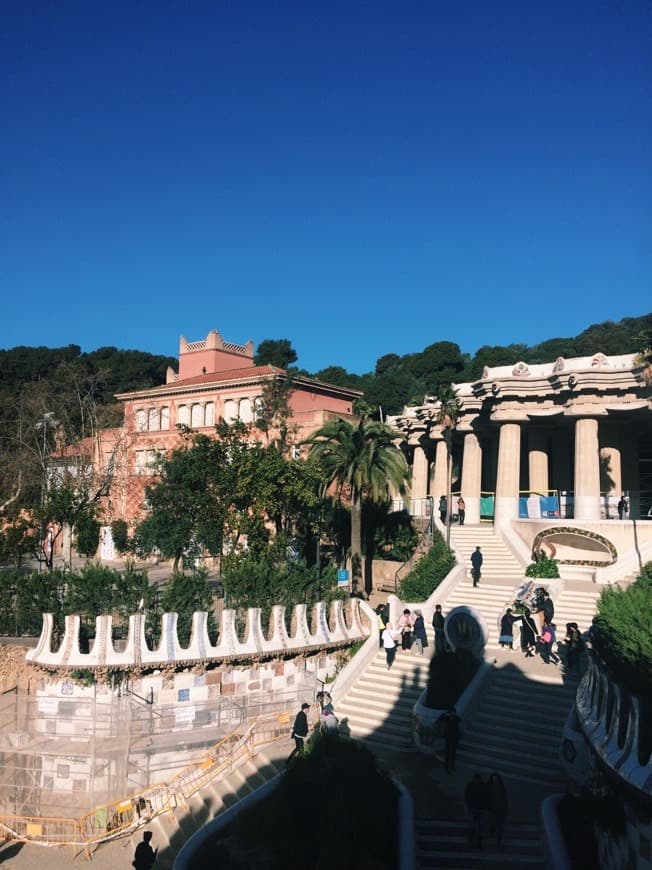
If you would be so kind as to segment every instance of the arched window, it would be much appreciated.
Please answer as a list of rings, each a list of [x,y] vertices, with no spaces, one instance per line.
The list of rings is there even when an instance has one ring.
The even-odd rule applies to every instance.
[[[205,426],[213,426],[215,422],[215,407],[214,402],[208,402],[205,406],[205,421],[204,419]]]
[[[264,400],[262,396],[254,397],[253,404],[254,408],[254,412],[256,419],[261,419],[264,415],[265,405]]]
[[[235,422],[238,418],[238,405],[236,401],[232,400],[227,400],[224,404],[224,418],[226,422],[230,423]]]
[[[160,411],[160,430],[169,430],[169,407],[162,407]]]
[[[184,425],[186,426],[190,425],[190,417],[189,410],[188,406],[184,405],[180,405],[177,409],[177,423],[180,425]]]
[[[239,407],[239,418],[242,422],[246,423],[250,423],[252,420],[252,408],[251,401],[248,397],[244,399],[240,400]]]
[[[204,420],[203,407],[200,403],[196,403],[192,405],[191,422],[192,428],[198,428],[204,426]]]
[[[143,409],[138,409],[136,412],[136,430],[140,432],[146,431],[147,427],[147,412]]]
[[[160,423],[159,412],[158,408],[149,409],[148,416],[148,429],[151,431],[158,431]]]

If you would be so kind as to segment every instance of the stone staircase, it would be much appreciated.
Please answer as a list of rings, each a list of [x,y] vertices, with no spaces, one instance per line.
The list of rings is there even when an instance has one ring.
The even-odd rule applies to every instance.
[[[175,810],[157,817],[148,824],[147,828],[153,831],[153,844],[160,846],[156,868],[172,868],[176,856],[182,845],[198,830],[209,821],[275,776],[286,769],[285,761],[293,745],[288,740],[271,745],[251,759],[247,759],[225,775],[204,786],[201,790],[189,798],[186,806],[178,806]],[[130,848],[134,851],[143,834],[138,832],[130,837]]]
[[[558,666],[542,664],[540,659],[526,659],[519,653],[503,652],[495,665],[486,685],[479,705],[468,722],[464,723],[463,735],[458,751],[458,766],[466,768],[470,772],[499,772],[508,780],[535,784],[551,792],[564,788],[566,780],[559,756],[562,730],[567,715],[573,703],[578,680],[564,676]]]
[[[422,657],[410,652],[398,649],[393,667],[388,672],[384,652],[380,650],[355,685],[339,700],[335,711],[341,725],[344,719],[352,737],[365,740],[371,748],[414,751],[412,736],[412,708],[426,685],[432,642]]]
[[[529,824],[510,825],[506,828],[501,847],[497,847],[493,839],[486,838],[483,850],[468,843],[468,826],[467,822],[426,819],[416,819],[416,843],[417,865],[421,870],[432,868],[439,870],[472,870],[476,868],[503,870],[510,867],[516,870],[539,870],[545,866],[537,825]]]
[[[489,523],[470,526],[451,526],[450,542],[458,563],[466,568],[468,578],[470,578],[471,565],[470,558],[476,546],[480,546],[483,555],[482,576],[481,583],[490,581],[514,587],[520,583],[524,576],[524,567]]]

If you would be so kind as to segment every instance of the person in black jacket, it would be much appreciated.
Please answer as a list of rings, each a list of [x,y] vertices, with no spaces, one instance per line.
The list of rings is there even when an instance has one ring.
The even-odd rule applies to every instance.
[[[308,736],[309,730],[307,715],[307,711],[311,706],[305,702],[301,705],[301,709],[297,714],[292,728],[291,737],[295,742],[295,747],[291,753],[287,760],[288,764],[296,754],[303,754],[305,742]]]
[[[155,850],[149,845],[153,835],[151,831],[144,831],[142,840],[136,848],[134,860],[131,865],[138,870],[149,870],[157,860],[158,848]]]
[[[553,602],[549,595],[548,591],[544,591],[543,596],[543,600],[542,609],[545,622],[552,623],[555,611]]]

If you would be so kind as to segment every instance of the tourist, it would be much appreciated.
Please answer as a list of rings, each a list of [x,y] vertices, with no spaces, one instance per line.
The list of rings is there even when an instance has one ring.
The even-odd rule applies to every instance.
[[[486,784],[479,773],[475,773],[465,788],[464,799],[470,818],[469,843],[473,844],[474,839],[477,837],[479,847],[482,847],[486,816],[488,808],[488,788]]]
[[[401,648],[404,650],[409,651],[411,647],[413,622],[411,614],[409,609],[405,608],[403,612],[399,618],[398,627],[401,634]]]
[[[460,526],[464,525],[465,515],[465,502],[462,496],[460,495],[457,501],[458,517],[458,522]]]
[[[542,610],[544,622],[552,623],[555,610],[553,602],[548,591],[544,589],[543,595]]]
[[[382,649],[383,647],[382,635],[384,630],[386,626],[385,609],[383,605],[379,604],[375,610],[377,617],[379,633],[379,648]]]
[[[628,513],[628,503],[625,494],[623,493],[617,505],[618,514],[620,520],[624,519],[626,514]]]
[[[415,612],[415,618],[413,628],[414,646],[419,656],[423,656],[423,649],[428,646],[427,636],[422,611],[417,609]]]
[[[309,730],[308,720],[306,711],[310,709],[310,705],[305,702],[301,705],[301,709],[297,714],[291,732],[291,737],[295,742],[295,747],[291,753],[287,760],[288,764],[296,754],[303,754],[305,746],[305,742],[308,738]]]
[[[531,615],[529,608],[525,607],[521,617],[521,647],[522,651],[526,657],[533,657],[536,647],[535,642],[537,633],[538,633],[536,624]]]
[[[461,736],[461,718],[457,715],[455,707],[451,707],[439,717],[438,724],[441,729],[445,747],[445,769],[447,773],[455,771],[455,762],[458,744]]]
[[[511,608],[507,608],[506,613],[501,617],[499,643],[502,649],[506,647],[513,651],[513,626],[519,617],[514,616]]]
[[[552,650],[553,645],[556,641],[555,624],[544,621],[543,627],[540,638],[541,643],[543,644],[542,657],[545,663],[559,664],[560,660],[558,656]]]
[[[580,631],[576,622],[567,623],[567,628],[566,635],[564,639],[566,654],[566,665],[569,673],[580,675],[580,660],[584,644]]]
[[[496,837],[496,844],[499,849],[501,847],[505,823],[508,812],[508,803],[507,792],[502,778],[499,773],[494,772],[489,777],[487,784],[487,790],[489,817],[489,829],[490,835]]]
[[[153,835],[152,831],[147,830],[143,832],[143,840],[136,846],[134,860],[131,865],[138,870],[149,870],[157,860],[158,846],[155,851],[150,844]]]
[[[444,652],[446,647],[445,630],[444,632],[445,619],[442,612],[442,606],[437,603],[433,617],[432,624],[435,636],[435,654],[440,654]]]
[[[382,638],[383,646],[385,650],[387,669],[390,670],[394,661],[396,653],[396,637],[398,633],[395,633],[391,622],[388,622],[383,632]]]
[[[447,520],[448,506],[447,498],[445,495],[441,495],[439,502],[439,510],[441,523],[445,525]]]
[[[478,586],[481,576],[481,569],[483,562],[483,557],[480,546],[476,546],[475,550],[472,554],[470,558],[472,566],[472,570],[471,572],[473,580],[473,585],[474,587]]]

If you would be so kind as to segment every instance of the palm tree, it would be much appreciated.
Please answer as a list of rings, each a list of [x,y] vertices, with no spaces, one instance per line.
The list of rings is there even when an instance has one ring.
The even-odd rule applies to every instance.
[[[447,446],[447,484],[446,545],[450,546],[450,527],[452,507],[451,503],[452,497],[452,443],[453,431],[456,427],[461,410],[460,402],[451,386],[443,385],[439,388],[438,397],[440,406],[436,416],[443,429],[444,439]]]
[[[385,424],[363,417],[357,424],[341,419],[334,419],[323,426],[305,442],[310,445],[311,454],[318,458],[324,470],[328,484],[337,483],[340,492],[346,487],[351,501],[351,556],[353,589],[358,589],[362,573],[361,546],[361,508],[363,495],[376,503],[389,498],[390,485],[396,488],[401,495],[405,492],[408,478],[408,466],[404,455],[394,442],[397,434]]]

